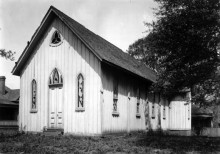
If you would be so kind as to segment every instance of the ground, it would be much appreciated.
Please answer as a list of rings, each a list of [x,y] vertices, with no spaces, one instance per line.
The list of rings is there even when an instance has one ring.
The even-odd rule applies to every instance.
[[[69,135],[59,136],[46,136],[42,134],[23,134],[16,132],[4,132],[0,134],[0,153],[46,153],[50,154],[61,153],[109,153],[155,153],[159,154],[182,153],[205,153],[203,154],[212,153],[220,153],[220,138],[199,137],[195,136],[189,137],[173,136],[167,135],[163,133],[136,133],[120,135],[108,135],[100,137],[78,137]]]

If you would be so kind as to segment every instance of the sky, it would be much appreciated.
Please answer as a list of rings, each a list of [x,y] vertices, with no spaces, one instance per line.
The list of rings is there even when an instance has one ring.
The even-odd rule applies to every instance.
[[[12,50],[12,51],[16,52],[14,61],[7,60],[1,57],[0,58],[0,76],[6,76],[6,85],[13,89],[20,89],[20,76],[13,76],[11,72],[16,62],[22,53],[27,43],[31,38],[37,28],[51,5],[57,8],[98,35],[102,37],[126,52],[130,44],[134,43],[134,41],[147,35],[147,28],[144,24],[144,22],[150,22],[154,19],[153,12],[153,8],[156,8],[156,3],[152,0],[37,0],[33,1],[29,0],[0,0],[0,49]]]

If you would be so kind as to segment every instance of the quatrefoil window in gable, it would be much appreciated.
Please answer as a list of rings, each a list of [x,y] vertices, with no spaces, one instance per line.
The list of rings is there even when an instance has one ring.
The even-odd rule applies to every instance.
[[[62,42],[62,37],[59,31],[56,30],[53,34],[51,39],[50,46],[54,46],[52,47],[59,46]]]

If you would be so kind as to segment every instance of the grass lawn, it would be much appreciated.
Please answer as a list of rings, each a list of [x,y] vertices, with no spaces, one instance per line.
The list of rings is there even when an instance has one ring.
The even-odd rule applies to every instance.
[[[55,153],[118,153],[162,153],[166,154],[169,153],[205,153],[203,154],[212,153],[220,153],[220,138],[197,137],[195,136],[191,137],[187,137],[173,136],[157,134],[137,133],[122,135],[107,135],[103,137],[89,137],[63,136],[45,136],[41,134],[20,134],[16,132],[5,132],[0,134],[0,153],[46,153],[50,154]]]

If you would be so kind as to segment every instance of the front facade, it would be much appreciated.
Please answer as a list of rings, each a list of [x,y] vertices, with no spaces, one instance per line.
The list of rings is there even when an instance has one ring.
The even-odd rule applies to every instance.
[[[175,126],[177,119],[168,120],[175,116],[182,118],[188,122],[190,121],[186,115],[179,115],[175,109],[179,104],[156,98],[151,99],[148,89],[152,82],[155,82],[155,75],[151,70],[140,64],[131,57],[100,37],[90,31],[55,8],[51,7],[34,35],[22,54],[13,70],[13,74],[21,76],[20,95],[19,118],[19,128],[24,131],[35,132],[41,132],[48,128],[61,129],[66,133],[81,135],[98,135],[108,133],[127,132],[150,129],[168,129],[173,127],[175,129],[190,129],[190,125],[181,125]],[[158,121],[158,112],[163,113]],[[160,110],[156,111],[159,105]],[[157,127],[158,123],[161,127]],[[173,108],[170,111],[169,107]]]
[[[51,24],[44,36],[37,46],[32,56],[27,63],[21,74],[21,95],[20,102],[22,102],[18,113],[23,113],[20,117],[20,123],[21,127],[25,127],[25,131],[34,131],[38,132],[43,130],[43,128],[63,128],[66,133],[71,132],[87,134],[101,134],[100,126],[101,124],[100,109],[100,100],[101,78],[101,69],[100,62],[96,56],[88,50],[82,42],[57,18],[51,23]],[[53,46],[51,41],[54,33],[58,31],[61,37],[61,44]],[[83,96],[82,104],[79,104],[78,95],[78,92],[82,81]],[[32,101],[34,93],[36,93],[35,101]],[[33,80],[36,85],[32,86]]]

